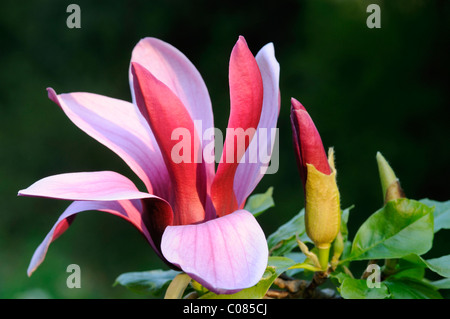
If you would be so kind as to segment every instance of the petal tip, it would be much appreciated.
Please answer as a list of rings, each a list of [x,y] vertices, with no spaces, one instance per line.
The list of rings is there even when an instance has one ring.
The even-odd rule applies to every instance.
[[[249,50],[247,42],[243,36],[241,35],[240,35],[235,45],[234,49],[244,49]]]
[[[293,110],[302,110],[306,111],[305,107],[303,106],[301,102],[300,102],[296,99],[293,97],[291,97],[291,105]]]
[[[54,102],[55,103],[59,105],[58,97],[57,94],[53,88],[49,87],[47,88],[46,89],[48,94],[48,98]]]

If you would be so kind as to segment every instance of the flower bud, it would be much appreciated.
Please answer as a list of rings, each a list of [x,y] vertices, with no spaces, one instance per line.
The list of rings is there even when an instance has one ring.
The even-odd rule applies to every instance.
[[[320,136],[311,118],[304,107],[297,100],[291,99],[291,121],[293,132],[294,145],[296,152],[298,166],[304,187],[305,201],[305,224],[307,235],[319,249],[328,249],[339,232],[341,215],[339,193],[336,181],[336,171],[334,167],[334,153],[331,148],[328,160],[325,152]]]
[[[383,194],[384,202],[386,203],[389,201],[406,197],[401,187],[398,179],[389,164],[379,151],[377,152],[376,159],[377,159],[378,167],[381,183]]]

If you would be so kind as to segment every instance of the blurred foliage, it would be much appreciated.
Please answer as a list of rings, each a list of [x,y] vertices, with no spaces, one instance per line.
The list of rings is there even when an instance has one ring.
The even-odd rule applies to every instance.
[[[134,45],[145,36],[157,37],[177,47],[195,64],[204,78],[212,99],[216,126],[224,130],[229,115],[228,66],[230,52],[239,35],[244,35],[254,54],[267,42],[274,42],[277,58],[281,65],[280,168],[277,174],[266,176],[257,188],[260,193],[272,185],[275,207],[259,218],[267,235],[291,218],[304,204],[293,151],[289,118],[290,97],[296,97],[307,107],[321,134],[325,146],[335,146],[338,180],[343,208],[355,204],[348,235],[352,237],[360,223],[383,204],[374,155],[380,151],[388,158],[409,198],[444,200],[449,198],[449,130],[448,126],[450,13],[450,2],[445,0],[376,0],[242,1],[79,1],[34,0],[21,3],[8,0],[1,3],[0,27],[0,298],[134,298],[139,297],[121,287],[112,287],[116,276],[125,272],[166,268],[134,228],[121,220],[102,213],[80,214],[69,231],[52,245],[45,261],[30,279],[26,275],[26,269],[34,251],[68,203],[54,200],[16,197],[17,191],[48,175],[64,172],[114,170],[128,176],[142,189],[140,182],[119,158],[75,127],[47,97],[45,88],[51,85],[58,93],[84,91],[129,100],[128,71],[129,59]],[[81,266],[82,289],[66,288],[66,267],[73,262]],[[377,2],[381,8],[382,29],[366,28],[366,6]],[[81,29],[67,29],[67,5],[76,2],[81,8]],[[435,240],[444,244],[448,239],[437,233]]]

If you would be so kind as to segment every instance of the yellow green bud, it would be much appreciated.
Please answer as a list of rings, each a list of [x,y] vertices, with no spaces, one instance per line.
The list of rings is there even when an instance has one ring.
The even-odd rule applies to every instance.
[[[305,188],[306,201],[305,208],[305,223],[307,235],[319,249],[328,249],[338,234],[340,229],[340,221],[341,217],[339,193],[336,181],[336,171],[333,169],[331,174],[327,175],[319,171],[311,164],[307,164],[307,178]],[[334,168],[334,164],[329,166]]]
[[[392,200],[405,197],[405,195],[400,185],[399,181],[390,165],[380,152],[377,152],[376,159],[377,159],[378,167],[382,189],[383,194],[383,198],[385,203]]]

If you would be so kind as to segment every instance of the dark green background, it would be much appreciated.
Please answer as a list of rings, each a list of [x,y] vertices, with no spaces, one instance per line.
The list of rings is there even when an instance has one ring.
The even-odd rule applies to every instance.
[[[47,96],[45,88],[51,85],[58,93],[84,91],[130,100],[127,74],[131,50],[142,37],[151,36],[167,41],[186,54],[203,76],[212,99],[216,126],[223,130],[226,126],[229,112],[228,71],[229,54],[239,35],[244,35],[253,54],[268,42],[273,42],[281,66],[280,167],[278,174],[265,177],[256,190],[261,192],[273,185],[276,206],[259,218],[267,236],[303,206],[303,195],[293,152],[289,119],[290,97],[296,97],[307,107],[321,134],[325,146],[335,146],[342,206],[356,205],[351,213],[350,230],[352,237],[359,224],[383,204],[375,159],[376,152],[381,151],[393,166],[409,198],[449,199],[449,165],[449,1],[390,0],[386,1],[219,1],[97,1],[49,1],[3,1],[0,10],[0,298],[15,298],[35,296],[58,298],[129,298],[138,296],[121,287],[111,287],[115,279],[120,273],[165,267],[138,232],[123,220],[101,213],[86,213],[79,216],[70,229],[50,247],[46,260],[30,279],[25,274],[32,254],[69,202],[54,200],[16,197],[17,191],[46,176],[64,172],[114,170],[129,177],[142,186],[128,167],[114,154],[76,128]],[[377,2],[381,7],[382,29],[366,28],[366,6]],[[81,265],[82,289],[68,289],[66,267],[73,263]],[[81,29],[68,29],[66,7],[71,2],[81,6]],[[435,238],[442,252],[448,253],[448,238],[441,231]]]

